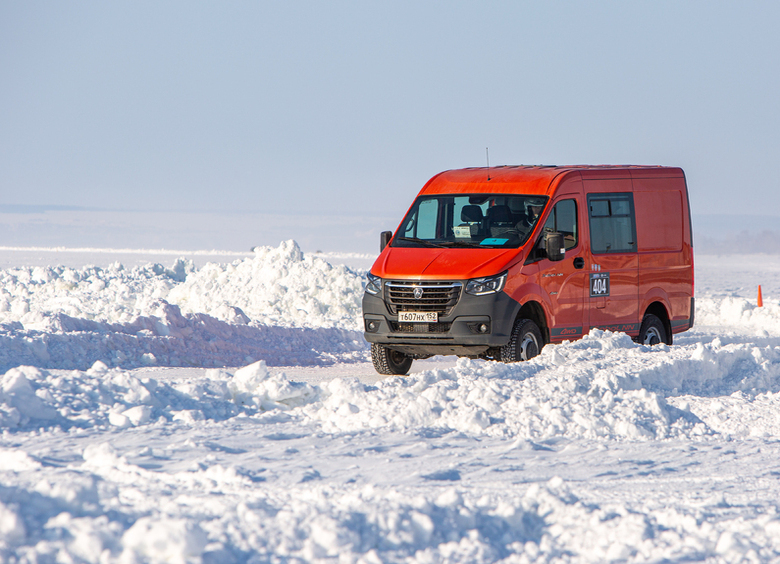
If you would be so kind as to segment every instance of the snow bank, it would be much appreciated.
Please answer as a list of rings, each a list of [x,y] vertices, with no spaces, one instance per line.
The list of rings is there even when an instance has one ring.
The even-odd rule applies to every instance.
[[[164,299],[172,288],[183,281],[195,269],[190,262],[178,259],[170,269],[156,264],[126,270],[121,264],[116,263],[107,268],[89,267],[78,269],[63,267],[41,267],[0,270],[0,324],[8,326],[18,322],[26,330],[56,331],[49,318],[61,314],[76,318],[108,323],[127,323],[139,316],[150,316],[160,300]]]
[[[226,312],[231,308],[238,308],[251,319],[270,325],[305,327],[335,327],[354,330],[362,330],[361,304],[364,278],[343,265],[333,265],[316,255],[304,256],[297,244],[291,240],[282,243],[278,248],[256,247],[254,258],[238,261],[225,265],[211,263],[191,275],[168,294],[168,301],[180,306],[185,313],[203,312],[226,321],[232,321]]]
[[[285,241],[277,247],[256,247],[253,256],[227,264],[209,264],[198,270],[191,262],[179,259],[169,268],[154,264],[128,269],[117,263],[106,268],[90,267],[79,269],[59,267],[16,268],[0,271],[0,371],[24,364],[49,369],[87,369],[98,360],[110,367],[134,368],[142,366],[241,366],[262,358],[270,365],[305,365],[365,360],[367,347],[361,333],[360,301],[363,289],[363,275],[344,266],[333,266],[321,255],[304,256],[294,241]],[[768,299],[762,309],[744,298],[703,296],[697,299],[697,327],[730,327],[732,331],[763,339],[764,344],[780,345],[780,303]],[[650,373],[642,377],[646,385],[664,390],[665,382],[680,380],[678,391],[695,380],[703,387],[707,380],[721,381],[725,378],[719,371],[689,375],[684,360],[674,357],[675,376],[667,372],[655,383]],[[692,340],[690,332],[680,340]],[[734,351],[732,358],[745,356]]]
[[[54,426],[71,427],[117,426],[124,427],[146,424],[157,420],[162,414],[162,409],[187,409],[191,397],[180,394],[168,386],[158,386],[156,381],[149,379],[140,380],[126,372],[108,369],[103,363],[98,362],[87,372],[74,371],[62,374],[55,374],[32,367],[20,367],[9,370],[2,378],[0,392],[0,423],[6,429],[19,430]],[[203,406],[198,405],[199,410],[206,408],[212,417],[223,418],[237,413],[235,407],[227,402],[215,401]],[[210,389],[211,382],[203,382],[211,397],[219,398],[227,396],[227,387],[223,382]]]
[[[287,409],[301,403],[297,398],[308,398],[314,395],[314,390],[306,384],[290,382],[281,375],[271,376],[262,361],[236,371],[234,376],[219,370],[210,370],[205,377],[165,384],[148,377],[140,378],[129,372],[110,368],[99,361],[87,371],[52,372],[25,366],[8,370],[0,380],[0,427],[14,431],[52,427],[72,428],[111,427],[124,428],[175,421],[193,424],[205,420],[222,420],[244,413],[257,413],[264,410],[282,408]]]
[[[360,329],[360,311],[364,277],[342,265],[332,265],[317,255],[305,257],[295,241],[289,240],[276,247],[256,247],[252,257],[225,264],[209,263],[198,271],[189,260],[179,259],[169,268],[154,264],[128,269],[117,263],[107,268],[91,267],[76,269],[61,267],[41,267],[0,270],[0,323],[7,326],[18,322],[27,330],[54,331],[58,329],[50,318],[60,315],[112,324],[130,324],[136,317],[153,315],[161,301],[180,306],[184,313],[204,313],[226,322],[237,324],[257,323],[290,327],[334,327],[352,330]]]
[[[765,299],[763,307],[757,307],[756,301],[738,297],[727,296],[723,298],[707,297],[697,298],[696,305],[696,324],[706,326],[721,326],[736,329],[747,330],[755,336],[780,335],[780,301]]]
[[[312,423],[328,434],[377,429],[419,433],[421,429],[456,430],[471,436],[490,436],[535,441],[557,437],[636,440],[682,437],[697,438],[716,431],[780,437],[780,416],[767,418],[759,415],[780,401],[780,347],[759,347],[742,344],[722,345],[717,338],[712,343],[673,347],[636,345],[626,334],[594,330],[582,340],[544,348],[542,355],[526,363],[508,364],[460,359],[455,367],[383,380],[371,387],[353,378],[335,379],[316,386],[288,380],[282,373],[271,373],[263,360],[235,371],[211,370],[205,376],[170,385],[97,363],[89,371],[53,372],[25,366],[5,372],[0,390],[0,425],[7,428],[108,425],[126,427],[177,420],[187,423],[228,418],[239,414],[258,415],[271,410],[284,410],[303,424]],[[713,416],[714,403],[697,403],[695,398],[726,397],[754,413],[724,426]]]
[[[99,360],[87,371],[50,371],[28,366],[13,368],[0,377],[0,429],[16,431],[54,427],[69,428],[115,427],[125,428],[179,421],[184,424],[197,424],[205,420],[221,421],[239,415],[256,414],[275,409],[288,410],[316,400],[318,389],[305,383],[291,382],[282,374],[271,374],[263,360],[238,370],[233,374],[220,370],[208,370],[206,376],[167,383],[118,369],[110,369]]]
[[[109,366],[129,368],[152,365],[163,366],[198,366],[202,367],[239,366],[264,358],[274,365],[300,365],[329,364],[335,361],[346,362],[365,359],[367,346],[361,332],[329,328],[320,329],[270,326],[259,324],[232,324],[204,314],[182,315],[178,307],[159,300],[151,310],[152,315],[137,317],[128,323],[103,323],[57,314],[48,318],[49,332],[25,330],[17,324],[0,325],[0,369],[25,364],[44,368],[85,369],[98,360]]]
[[[509,365],[461,359],[454,368],[400,378],[387,379],[370,388],[354,380],[334,380],[322,385],[318,402],[312,402],[303,409],[307,417],[319,422],[329,432],[389,427],[400,431],[441,426],[469,434],[511,437],[526,440],[542,440],[554,437],[620,439],[698,438],[713,432],[742,436],[780,437],[780,372],[780,346],[758,346],[751,344],[722,344],[718,337],[707,343],[673,347],[636,345],[624,334],[594,330],[581,340],[545,348],[540,356],[529,362]]]
[[[642,439],[681,436],[700,436],[708,431],[694,416],[669,405],[662,396],[645,388],[638,372],[666,362],[661,350],[636,345],[627,335],[594,330],[580,341],[545,348],[540,356],[529,362],[515,364],[487,363],[461,359],[454,369],[426,372],[406,378],[386,379],[370,389],[353,380],[334,380],[322,385],[321,400],[304,408],[307,417],[322,423],[324,429],[331,432],[384,427],[405,430],[433,427],[452,429],[466,433],[539,440],[553,437]]]
[[[86,369],[98,360],[110,366],[130,368],[147,365],[182,366],[241,366],[262,357],[272,364],[319,364],[365,357],[366,344],[360,333],[360,301],[362,293],[362,276],[342,266],[333,266],[320,257],[304,257],[295,241],[286,241],[277,248],[256,248],[254,256],[225,265],[209,264],[199,271],[190,262],[178,259],[170,269],[157,264],[127,270],[118,263],[107,268],[87,267],[79,270],[62,267],[19,268],[0,271],[0,370],[24,364],[48,368]]]
[[[214,370],[190,388],[177,390],[149,379],[142,381],[127,373],[98,363],[88,371],[54,374],[29,367],[11,369],[2,378],[3,427],[24,427],[28,425],[103,425],[107,423],[122,427],[147,423],[160,417],[171,420],[178,410],[198,410],[205,418],[221,418],[237,414],[236,405],[256,411],[297,408],[305,418],[321,423],[325,431],[333,432],[382,427],[403,430],[416,430],[422,427],[442,427],[470,433],[521,437],[531,439],[562,436],[643,438],[672,436],[683,431],[701,433],[693,420],[667,405],[660,396],[641,388],[641,381],[633,373],[639,365],[658,359],[652,352],[641,352],[625,335],[596,333],[579,342],[548,349],[537,361],[512,365],[461,360],[453,370],[433,371],[406,378],[392,378],[370,388],[353,379],[337,379],[316,387],[288,381],[283,375],[270,375],[262,361],[230,374]],[[626,350],[639,358],[632,366],[625,362]]]
[[[704,439],[719,449],[716,433],[760,436],[775,441],[780,432],[780,391],[768,391],[777,386],[780,349],[719,342],[673,347],[636,345],[625,335],[595,330],[580,341],[549,347],[533,361],[511,365],[461,360],[454,368],[383,380],[373,387],[345,378],[317,386],[291,381],[259,361],[235,371],[209,370],[205,377],[164,382],[97,363],[88,371],[52,371],[20,366],[0,376],[0,425],[7,443],[0,451],[0,470],[7,485],[0,487],[0,559],[141,562],[343,561],[350,562],[545,562],[559,559],[586,562],[625,561],[770,561],[780,556],[780,515],[770,505],[744,511],[697,487],[673,504],[647,497],[643,503],[592,495],[587,480],[568,483],[560,478],[535,483],[536,458],[513,453],[544,451],[554,458],[557,439],[599,439],[585,445],[615,459],[614,443],[637,445],[650,438]],[[64,459],[16,450],[26,433],[47,442],[84,445]],[[689,464],[687,442],[671,443],[668,451],[686,451],[679,461],[651,461],[681,471]],[[391,461],[385,449],[397,460],[410,460],[405,479],[386,475]],[[343,478],[344,469],[360,458],[370,459],[357,473],[363,483]],[[658,475],[631,483],[651,489]],[[426,454],[431,448],[443,453],[432,465]],[[456,456],[480,448],[479,453],[464,461]],[[122,455],[109,439],[134,453]],[[243,433],[233,443],[225,438],[236,431]],[[244,445],[247,436],[261,439]],[[681,475],[677,480],[701,481]]]

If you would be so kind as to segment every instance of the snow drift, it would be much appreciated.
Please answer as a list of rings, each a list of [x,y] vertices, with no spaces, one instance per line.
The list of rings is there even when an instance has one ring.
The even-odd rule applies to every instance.
[[[94,267],[75,269],[60,267],[18,268],[0,271],[0,369],[25,364],[48,368],[86,369],[98,360],[108,365],[128,368],[147,365],[180,366],[240,366],[262,358],[270,364],[314,364],[362,358],[367,346],[360,333],[360,304],[363,276],[343,266],[333,266],[321,257],[304,256],[294,241],[286,241],[277,248],[258,247],[253,258],[234,261],[228,265],[208,264],[198,271],[190,262],[178,259],[170,269],[156,264],[127,270],[119,263],[105,269]]]
[[[282,363],[312,364],[366,357],[359,331],[360,273],[305,257],[290,243],[258,251],[252,259],[196,269],[184,261],[166,267],[4,270],[0,338],[0,562],[149,562],[252,563],[279,561],[372,563],[383,562],[649,562],[682,561],[767,562],[780,560],[780,513],[776,507],[780,422],[780,310],[770,298],[763,309],[736,295],[698,295],[697,329],[679,336],[675,347],[635,345],[626,335],[595,330],[579,341],[550,346],[530,362],[511,365],[462,359],[454,367],[366,384],[348,377],[313,385],[292,380],[271,366]],[[157,369],[131,367],[151,365],[245,366],[172,377]]]
[[[473,466],[458,463],[453,443],[463,441],[486,471],[511,471],[512,452],[544,452],[559,448],[560,440],[596,440],[597,449],[616,442],[644,442],[660,439],[712,441],[717,449],[716,409],[702,410],[675,386],[690,390],[701,386],[700,374],[742,375],[738,378],[706,379],[707,394],[732,394],[718,400],[728,410],[731,400],[762,410],[776,406],[780,351],[714,343],[670,348],[640,346],[621,334],[596,331],[579,341],[548,348],[534,361],[512,365],[461,360],[456,367],[365,385],[354,379],[337,379],[319,386],[291,381],[258,362],[235,371],[211,370],[203,377],[164,382],[98,363],[87,371],[51,371],[30,367],[12,368],[0,378],[0,423],[5,438],[38,433],[45,440],[67,443],[102,430],[104,438],[131,446],[126,456],[108,442],[92,441],[80,452],[45,458],[6,446],[0,453],[0,470],[29,486],[0,488],[0,514],[3,534],[0,554],[40,561],[57,554],[75,561],[164,562],[258,562],[279,560],[373,562],[542,562],[562,558],[585,562],[723,559],[769,561],[780,554],[780,519],[776,511],[737,516],[721,497],[704,506],[633,504],[607,499],[583,499],[582,483],[570,484],[559,477],[521,487],[495,487],[489,475],[481,488],[468,487],[463,474]],[[373,471],[383,468],[390,445],[401,445],[401,460],[419,450],[440,449],[446,465],[425,464],[402,485],[361,484],[352,479],[324,482],[321,472],[334,473],[375,450],[379,458]],[[780,436],[780,417],[760,422],[760,432]],[[733,422],[728,432],[756,436],[749,416],[740,430]],[[177,451],[189,455],[189,465],[175,463]],[[233,464],[219,463],[214,453],[232,456]],[[261,443],[250,449],[245,436],[261,437]],[[173,458],[169,471],[158,470],[160,463]],[[322,460],[322,445],[334,451]],[[242,432],[233,446],[227,437]],[[719,507],[723,517],[711,519]],[[319,456],[304,455],[304,447]]]
[[[226,264],[209,263],[198,270],[191,262],[179,258],[170,267],[154,264],[128,269],[117,263],[105,268],[34,267],[0,270],[0,371],[23,364],[41,367],[85,370],[98,360],[110,367],[131,368],[150,365],[219,367],[244,365],[262,359],[269,365],[317,364],[366,359],[367,346],[361,334],[361,303],[364,273],[330,263],[319,255],[304,255],[294,241],[285,241],[277,247],[256,247],[253,257]],[[697,327],[729,327],[740,333],[737,337],[723,336],[724,341],[742,339],[748,332],[768,346],[780,345],[780,302],[768,298],[764,308],[757,308],[754,302],[734,295],[697,297]],[[681,342],[690,341],[690,333],[680,336]]]
[[[362,330],[361,315],[361,303],[364,277],[342,265],[333,265],[315,254],[305,256],[294,241],[285,241],[278,248],[256,247],[254,259],[237,261],[227,265],[211,263],[187,276],[183,283],[173,288],[168,295],[168,301],[181,307],[184,313],[206,313],[224,321],[233,322],[234,318],[229,312],[230,308],[238,309],[250,319],[268,325],[292,327],[323,327]]]
[[[269,411],[281,411],[303,424],[312,423],[328,434],[375,429],[410,432],[426,429],[454,430],[474,436],[490,436],[535,441],[557,437],[636,440],[703,437],[713,432],[712,413],[691,409],[695,398],[710,395],[727,396],[747,409],[750,402],[780,402],[780,349],[713,343],[676,347],[638,345],[625,335],[594,330],[582,340],[546,348],[532,361],[510,365],[461,359],[453,369],[429,371],[403,378],[388,378],[371,387],[353,379],[336,379],[317,385],[289,381],[282,373],[272,373],[263,360],[235,371],[211,370],[205,376],[169,384],[97,363],[88,371],[52,372],[31,367],[19,367],[5,372],[0,390],[0,425],[8,430],[48,427],[110,425],[124,427],[176,421],[191,422],[226,419],[240,414],[261,417]],[[780,434],[780,418],[776,417],[754,426],[748,420],[727,427],[732,434]],[[726,428],[719,422],[714,429]]]

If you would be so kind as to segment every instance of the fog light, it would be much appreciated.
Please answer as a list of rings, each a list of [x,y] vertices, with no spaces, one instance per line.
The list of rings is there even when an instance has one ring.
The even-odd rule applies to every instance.
[[[371,333],[378,331],[380,324],[378,320],[366,320],[366,331],[369,332],[373,332]]]
[[[471,333],[476,334],[489,334],[491,330],[491,326],[490,322],[473,322],[469,323],[466,323]]]

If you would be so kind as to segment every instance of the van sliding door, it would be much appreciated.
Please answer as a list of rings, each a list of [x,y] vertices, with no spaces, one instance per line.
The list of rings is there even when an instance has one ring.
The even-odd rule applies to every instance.
[[[591,327],[636,334],[639,329],[637,310],[638,306],[638,268],[636,226],[633,192],[601,192],[587,194],[591,260],[589,278],[588,308]],[[591,181],[601,189],[613,186],[618,188],[619,180]],[[586,190],[591,183],[586,182]]]

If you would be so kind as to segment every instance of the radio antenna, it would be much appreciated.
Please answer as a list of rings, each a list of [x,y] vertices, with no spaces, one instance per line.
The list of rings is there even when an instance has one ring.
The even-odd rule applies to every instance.
[[[486,148],[486,152],[487,168],[487,181],[491,181],[490,174],[489,155],[489,151],[487,146]]]

